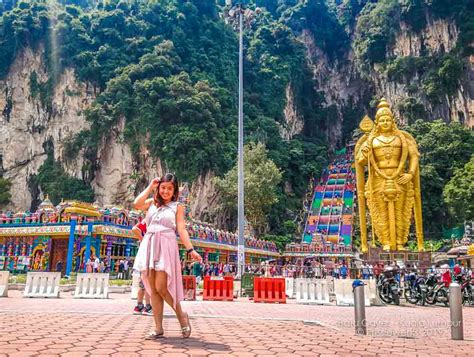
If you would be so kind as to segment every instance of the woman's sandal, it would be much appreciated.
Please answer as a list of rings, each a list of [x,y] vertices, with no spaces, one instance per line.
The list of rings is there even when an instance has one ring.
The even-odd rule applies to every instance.
[[[187,326],[181,327],[182,335],[183,338],[189,338],[191,334],[191,327],[189,317],[190,316],[186,313]]]
[[[157,333],[157,331],[153,331],[144,339],[149,340],[155,340],[160,339],[165,337],[164,335],[164,331]]]

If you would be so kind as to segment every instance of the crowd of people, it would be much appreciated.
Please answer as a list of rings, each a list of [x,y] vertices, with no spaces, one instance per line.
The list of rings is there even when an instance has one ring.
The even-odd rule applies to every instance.
[[[88,273],[108,273],[113,272],[117,273],[117,279],[130,279],[132,271],[132,260],[124,258],[117,261],[116,264],[109,265],[106,259],[100,259],[97,255],[92,255],[86,262],[82,261],[79,267],[80,271]],[[61,271],[63,268],[63,262],[59,260],[56,266],[56,271]]]
[[[220,243],[224,244],[237,245],[238,243],[238,234],[236,233],[226,231],[212,228],[208,225],[193,222],[187,224],[187,229],[189,234],[192,239],[197,239]],[[245,246],[249,248],[259,249],[276,252],[278,248],[274,242],[261,240],[253,237],[245,236]]]
[[[286,252],[297,253],[325,252],[350,252],[352,247],[342,244],[334,244],[326,241],[326,244],[316,243],[292,243],[286,244],[285,249]]]

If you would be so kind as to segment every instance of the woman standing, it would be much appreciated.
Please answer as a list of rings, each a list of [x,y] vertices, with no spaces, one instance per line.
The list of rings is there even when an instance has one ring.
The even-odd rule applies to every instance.
[[[167,173],[162,179],[154,179],[149,185],[134,201],[134,208],[147,211],[145,222],[147,231],[140,246],[135,260],[134,269],[140,271],[145,287],[151,298],[156,329],[146,339],[156,339],[164,337],[163,322],[163,309],[165,300],[173,308],[180,323],[183,338],[188,338],[191,333],[191,328],[188,314],[183,311],[180,302],[184,297],[179,251],[176,236],[176,231],[182,243],[193,260],[202,261],[201,257],[193,248],[185,224],[185,216],[184,207],[177,202],[179,191],[177,178],[172,174]],[[153,198],[148,197],[153,193]]]

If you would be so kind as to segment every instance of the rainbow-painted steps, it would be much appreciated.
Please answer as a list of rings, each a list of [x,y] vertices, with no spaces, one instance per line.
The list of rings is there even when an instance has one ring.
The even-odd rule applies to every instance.
[[[352,167],[351,153],[336,156],[332,163],[323,171],[319,184],[315,185],[312,203],[308,215],[302,240],[302,243],[310,244],[311,243],[331,248],[335,250],[342,247],[351,247],[352,238],[352,217],[354,202],[354,173]]]

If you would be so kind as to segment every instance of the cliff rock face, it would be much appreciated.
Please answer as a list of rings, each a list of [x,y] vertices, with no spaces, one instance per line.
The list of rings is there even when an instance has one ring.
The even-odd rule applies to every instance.
[[[232,227],[233,223],[226,220],[229,216],[224,208],[219,206],[219,193],[215,186],[213,179],[216,175],[210,171],[200,176],[192,185],[189,196],[191,215],[192,217],[205,222],[213,222],[218,227]]]
[[[284,111],[285,120],[285,124],[280,126],[280,136],[287,141],[291,139],[296,135],[301,133],[303,129],[304,125],[304,120],[298,112],[298,108],[296,106],[294,102],[294,96],[293,91],[290,84],[286,89],[286,105]]]
[[[375,64],[368,76],[362,76],[354,64],[354,56],[351,50],[347,55],[347,62],[330,61],[324,53],[318,48],[310,31],[304,30],[301,35],[301,39],[307,50],[308,59],[318,86],[317,90],[323,92],[327,108],[331,106],[336,109],[337,117],[329,122],[327,133],[329,144],[333,147],[338,144],[344,124],[344,110],[349,106],[362,108],[368,111],[374,109],[367,105],[369,100],[385,97],[389,100],[396,115],[402,123],[406,123],[406,119],[400,112],[398,104],[413,96],[409,87],[414,85],[420,89],[422,85],[420,78],[411,78],[410,83],[401,83],[389,79],[382,66]],[[426,28],[419,33],[414,32],[403,22],[393,45],[387,49],[387,57],[405,57],[409,56],[418,57],[422,55],[433,56],[448,53],[455,47],[460,32],[454,23],[444,20],[434,20],[428,17]],[[466,78],[462,78],[457,91],[454,95],[441,98],[440,102],[433,104],[425,95],[415,94],[416,98],[425,109],[428,117],[424,118],[431,120],[441,118],[447,121],[459,121],[470,127],[474,126],[473,108],[474,104],[474,71],[470,62],[471,69]]]
[[[390,56],[408,56],[419,57],[424,53],[429,56],[441,55],[452,51],[456,44],[459,34],[459,30],[453,22],[449,22],[445,20],[434,20],[428,17],[428,22],[426,28],[422,30],[419,34],[412,31],[403,23],[401,23],[401,29],[396,39],[394,44],[389,50]],[[473,100],[469,88],[473,86],[471,82],[470,78],[463,78],[459,84],[456,94],[451,97],[445,96],[440,103],[434,104],[422,96],[419,98],[430,117],[426,119],[436,119],[441,118],[462,122],[469,126],[474,125],[474,118],[469,110]],[[399,116],[403,123],[405,120],[398,110],[396,104],[410,97],[410,91],[408,87],[413,83],[399,83],[395,81],[390,81],[384,72],[379,70],[376,66],[371,77],[375,84],[375,90],[377,97],[385,96],[394,106],[395,111]],[[421,86],[420,80],[417,85]],[[415,77],[414,81],[416,84],[417,80]]]
[[[42,61],[42,50],[34,52],[27,48],[15,60],[6,79],[0,82],[0,104],[3,114],[0,118],[0,151],[3,175],[12,183],[11,191],[12,195],[10,209],[21,210],[29,209],[33,198],[28,188],[28,180],[32,175],[36,174],[46,158],[45,144],[54,146],[54,155],[56,159],[61,160],[63,153],[63,141],[88,127],[81,113],[94,100],[93,95],[89,93],[85,84],[77,83],[72,70],[66,70],[59,80],[53,95],[51,110],[47,110],[43,107],[38,99],[32,97],[30,86],[30,73],[35,72],[39,81],[46,81],[47,77]],[[69,163],[65,168],[68,173],[79,178],[81,174],[82,160],[80,154],[77,160]]]
[[[104,138],[98,151],[98,158],[99,166],[95,173],[95,175],[92,185],[96,196],[97,202],[101,205],[118,205],[130,209],[135,196],[151,182],[154,178],[163,176],[164,172],[160,158],[153,158],[149,152],[144,146],[140,148],[139,157],[134,157],[131,152],[130,147],[123,141],[123,132],[125,124],[125,118],[121,118],[117,126],[111,129],[109,137]]]
[[[458,29],[454,23],[443,20],[434,20],[428,17],[428,25],[418,34],[413,32],[407,25],[402,22],[400,25],[401,29],[396,38],[394,46],[389,51],[389,55],[400,56],[421,56],[423,50],[432,55],[439,53],[449,52],[455,47],[459,34]]]
[[[325,102],[326,107],[333,107],[336,111],[336,117],[328,123],[327,136],[329,145],[333,148],[338,145],[342,135],[342,128],[344,124],[344,115],[343,111],[346,106],[362,106],[367,95],[372,89],[371,85],[361,79],[355,68],[352,58],[352,53],[348,53],[349,59],[346,63],[331,62],[321,49],[316,44],[313,35],[309,30],[304,30],[300,38],[306,47],[308,62],[312,70],[318,86],[317,90],[324,94]]]

